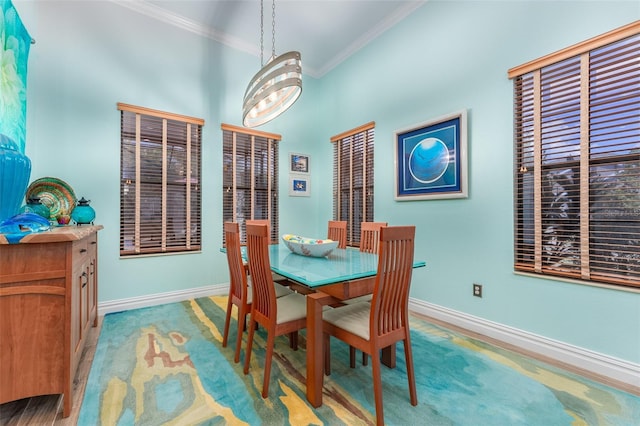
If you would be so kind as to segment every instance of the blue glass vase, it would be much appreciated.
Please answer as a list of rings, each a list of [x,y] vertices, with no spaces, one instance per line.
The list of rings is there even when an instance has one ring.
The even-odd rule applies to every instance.
[[[76,207],[72,210],[71,215],[71,219],[75,221],[77,225],[84,224],[88,224],[92,223],[95,218],[95,211],[89,204],[90,200],[86,200],[83,196],[78,202]]]
[[[0,133],[0,222],[13,216],[18,214],[28,185],[31,171],[31,161],[27,156],[20,152],[16,143],[10,138]]]

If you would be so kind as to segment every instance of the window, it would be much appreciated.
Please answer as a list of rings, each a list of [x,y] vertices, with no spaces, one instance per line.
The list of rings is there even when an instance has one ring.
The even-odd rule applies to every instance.
[[[241,243],[246,243],[246,220],[258,219],[269,220],[271,239],[274,242],[278,240],[278,142],[282,139],[279,135],[223,124],[223,186],[222,190],[223,200],[223,222],[232,221],[240,223]]]
[[[514,79],[515,183],[515,270],[623,286],[640,287],[640,24],[636,22],[604,35],[509,71],[509,77]]]
[[[204,120],[118,103],[118,108],[121,112],[120,256],[196,251],[201,249],[201,132]]]
[[[334,143],[333,168],[333,216],[334,220],[347,221],[347,246],[360,246],[360,224],[364,221],[373,221],[374,215],[374,133],[375,123],[371,122],[357,128],[332,137],[330,142]]]

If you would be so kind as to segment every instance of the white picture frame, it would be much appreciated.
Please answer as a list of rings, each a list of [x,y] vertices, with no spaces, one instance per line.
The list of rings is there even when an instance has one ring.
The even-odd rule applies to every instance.
[[[395,132],[395,200],[400,201],[468,198],[467,141],[467,110],[461,110]]]
[[[306,197],[310,196],[310,174],[301,174],[291,173],[289,176],[289,196],[302,197]]]
[[[308,174],[310,170],[309,168],[310,158],[307,154],[293,153],[289,153],[289,172],[299,174]]]

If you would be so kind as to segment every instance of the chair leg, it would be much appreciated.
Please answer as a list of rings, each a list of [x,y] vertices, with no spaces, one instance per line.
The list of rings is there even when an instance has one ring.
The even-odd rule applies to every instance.
[[[246,322],[247,312],[240,308],[238,314],[237,331],[237,339],[234,358],[234,362],[237,363],[239,362],[242,340],[242,336],[243,332],[246,328]]]
[[[414,406],[418,404],[416,388],[414,367],[413,360],[411,344],[409,335],[409,331],[407,329],[407,335],[404,341],[404,346],[406,365],[408,380],[410,395],[411,404]]]
[[[290,344],[290,348],[294,350],[294,351],[298,349],[298,333],[299,332],[295,331],[288,334]]]
[[[268,398],[268,393],[270,377],[271,366],[274,347],[274,342],[275,338],[274,336],[275,332],[268,332],[267,340],[267,344],[265,356],[264,376],[263,383],[262,398]]]
[[[233,306],[231,298],[231,295],[229,295],[228,300],[226,313],[224,329],[222,346],[225,347],[227,346],[228,338],[229,327],[231,315],[231,311]]]
[[[356,354],[356,349],[352,346],[350,346],[350,368],[355,368],[356,366],[356,360],[355,362]],[[367,367],[368,363],[368,355],[364,352],[362,352],[362,365]]]
[[[355,362],[356,355],[356,351],[355,347],[351,346],[349,347],[350,357],[350,368],[355,368],[356,366],[356,360]]]
[[[382,392],[381,369],[381,361],[379,356],[375,356],[371,355],[372,363],[372,371],[374,392],[374,396],[376,412],[376,425],[384,425],[384,418],[383,405]]]
[[[251,356],[253,340],[256,323],[252,318],[250,321],[248,336],[247,345],[245,353],[244,374],[248,374]]]

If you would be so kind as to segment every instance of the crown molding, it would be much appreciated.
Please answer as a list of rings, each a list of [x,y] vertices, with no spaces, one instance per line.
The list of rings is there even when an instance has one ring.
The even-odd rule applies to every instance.
[[[219,42],[232,48],[254,55],[259,56],[260,52],[256,45],[248,43],[241,39],[213,29],[168,10],[142,0],[110,0],[111,2],[149,17],[199,35]]]
[[[397,9],[394,13],[389,15],[382,21],[368,31],[359,38],[349,45],[335,56],[323,67],[316,72],[319,78],[324,75],[361,49],[402,20],[424,5],[425,1],[415,1],[408,3],[403,7]]]
[[[173,26],[216,41],[229,47],[260,58],[260,51],[257,45],[249,43],[243,40],[194,21],[143,0],[109,0],[113,3]],[[408,16],[424,4],[425,0],[417,0],[409,3],[397,10],[345,48],[330,60],[320,69],[313,69],[307,65],[303,68],[303,73],[315,78],[320,78],[368,44],[383,33]]]

